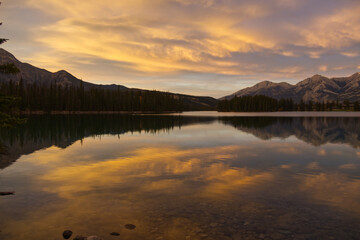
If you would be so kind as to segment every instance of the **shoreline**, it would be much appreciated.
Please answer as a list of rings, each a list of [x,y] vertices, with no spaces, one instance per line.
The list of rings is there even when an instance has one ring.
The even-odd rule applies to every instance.
[[[259,116],[270,117],[360,117],[360,111],[292,111],[288,112],[284,111],[270,112],[230,112],[208,111],[166,111],[162,112],[150,111],[49,111],[51,112],[43,111],[18,111],[14,113],[19,116],[42,115],[113,115],[117,114],[122,115],[170,115],[193,116],[216,116],[220,117],[235,116]]]
[[[203,112],[184,112],[178,115],[185,116],[199,116],[206,117],[210,116],[219,117],[360,117],[360,111],[319,111],[320,112],[312,111],[308,112],[304,111],[278,112],[229,112],[205,111]]]
[[[183,112],[175,111],[167,111],[163,112],[149,111],[48,111],[50,112],[44,111],[19,111],[21,112],[16,112],[16,114],[21,115],[89,115],[108,114],[130,114],[128,115],[137,114],[170,114],[181,113]]]

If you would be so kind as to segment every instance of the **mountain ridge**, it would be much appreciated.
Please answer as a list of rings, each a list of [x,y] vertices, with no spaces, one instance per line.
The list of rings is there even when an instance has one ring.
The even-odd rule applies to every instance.
[[[14,55],[2,48],[0,48],[0,64],[13,63],[20,71],[19,73],[10,75],[6,74],[0,74],[0,82],[12,80],[12,81],[17,82],[22,78],[25,83],[30,84],[35,82],[41,84],[51,84],[51,83],[63,86],[70,85],[74,85],[79,86],[81,81],[85,88],[85,89],[89,89],[92,87],[99,87],[107,89],[111,88],[118,87],[122,90],[126,90],[130,89],[121,85],[108,85],[94,84],[89,82],[83,81],[77,78],[73,75],[65,70],[60,70],[56,72],[51,72],[45,69],[39,68],[32,65],[28,63],[24,63],[18,60]]]
[[[348,77],[338,77],[330,78],[317,74],[303,80],[294,85],[284,82],[276,83],[269,81],[263,81],[254,85],[254,86],[242,89],[232,94],[220,98],[220,100],[231,99],[236,96],[240,97],[248,95],[252,96],[257,95],[263,95],[277,99],[286,98],[290,98],[297,102],[303,101],[306,102],[311,101],[315,102],[342,101],[348,100],[351,101],[360,101],[360,73],[357,72]]]
[[[279,100],[280,98],[291,99],[298,103],[301,101],[307,102],[311,101],[315,102],[342,101],[348,100],[353,102],[360,101],[360,72],[357,72],[352,75],[347,77],[336,77],[330,78],[317,74],[303,80],[295,84],[284,82],[277,83],[269,81],[263,81],[256,84],[251,87],[244,88],[232,94],[222,97],[219,100],[231,99],[235,96],[258,95],[265,95]],[[27,84],[35,83],[43,85],[50,85],[51,83],[64,87],[73,85],[78,86],[83,85],[85,90],[96,88],[114,90],[129,91],[133,90],[138,91],[148,91],[150,90],[130,88],[122,85],[110,84],[106,85],[93,83],[80,80],[70,73],[65,70],[60,70],[56,72],[51,72],[45,69],[38,68],[28,63],[24,63],[20,61],[12,54],[0,47],[0,64],[13,63],[20,71],[19,73],[10,75],[0,73],[0,82],[8,81],[19,82],[21,78]],[[211,108],[215,108],[218,100],[212,97],[204,96],[195,96],[178,93],[169,93],[184,98],[186,102],[197,107]]]
[[[42,85],[48,85],[53,84],[64,87],[69,86],[78,86],[83,85],[85,90],[89,90],[93,88],[100,88],[106,90],[135,91],[139,91],[146,92],[151,90],[131,88],[122,85],[110,84],[106,85],[100,84],[96,84],[78,79],[73,75],[65,70],[60,70],[56,72],[51,72],[45,69],[39,68],[28,63],[24,63],[18,60],[14,55],[2,48],[0,48],[0,64],[12,63],[21,71],[18,73],[9,75],[0,73],[0,82],[8,82],[11,80],[15,83],[19,82],[22,79],[26,85],[34,83]],[[182,97],[184,103],[190,106],[195,110],[200,110],[215,109],[218,100],[208,96],[198,96],[176,93],[169,93],[178,97]]]

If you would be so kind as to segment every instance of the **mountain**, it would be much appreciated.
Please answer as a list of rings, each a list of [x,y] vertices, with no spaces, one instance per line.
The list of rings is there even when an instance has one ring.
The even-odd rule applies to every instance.
[[[82,81],[64,70],[53,73],[46,70],[35,67],[27,63],[23,63],[16,59],[12,54],[1,48],[0,49],[0,64],[13,63],[20,71],[20,73],[11,75],[5,74],[0,74],[0,82],[12,80],[14,82],[18,82],[22,78],[24,82],[28,84],[35,83],[42,85],[50,85],[50,83],[60,85],[65,87],[66,85],[70,86],[71,85],[79,86]],[[118,86],[122,90],[128,90],[128,88],[124,86],[120,85],[100,85],[87,82],[83,81],[84,89],[89,89],[93,87],[98,87],[108,89],[114,88],[115,90]]]
[[[95,84],[81,80],[64,70],[53,73],[44,69],[38,68],[27,63],[23,63],[20,61],[13,55],[4,49],[0,48],[0,64],[12,63],[21,71],[16,74],[0,74],[0,82],[7,82],[11,80],[16,83],[23,79],[25,86],[29,84],[35,83],[39,85],[46,85],[55,84],[58,86],[80,86],[81,81],[85,90],[89,90],[93,88],[98,88],[114,90],[120,89],[122,91],[141,91],[145,92],[149,90],[129,88],[121,85],[110,84],[112,85],[105,85]],[[214,98],[210,97],[200,96],[194,96],[174,93],[170,93],[176,96],[181,97],[183,102],[192,110],[206,110],[215,109],[218,100]]]
[[[235,96],[256,95],[265,95],[276,99],[287,98],[292,98],[295,102],[299,102],[302,100],[306,102],[311,101],[316,102],[341,101],[348,100],[353,102],[356,101],[360,101],[360,73],[358,72],[349,77],[333,78],[329,78],[319,75],[315,75],[300,82],[295,85],[290,84],[285,82],[277,83],[266,81],[261,82],[251,87],[245,88],[230,95],[226,96],[220,99],[230,99]]]

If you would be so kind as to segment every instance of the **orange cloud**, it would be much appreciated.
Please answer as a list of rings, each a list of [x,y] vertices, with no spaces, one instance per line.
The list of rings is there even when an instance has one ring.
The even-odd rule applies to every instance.
[[[357,67],[360,25],[359,4],[354,1],[338,2],[332,6],[315,4],[310,1],[286,0],[256,2],[251,0],[235,1],[195,0],[161,0],[147,1],[143,0],[103,1],[92,0],[86,1],[54,0],[15,0],[3,5],[10,8],[6,13],[11,17],[9,29],[17,29],[19,36],[13,37],[17,42],[12,45],[13,40],[6,44],[18,57],[40,67],[55,71],[65,68],[85,80],[100,83],[118,83],[134,87],[186,92],[190,94],[202,92],[211,93],[216,92],[220,98],[225,90],[230,92],[247,80],[251,86],[252,80],[297,81],[317,72],[337,71],[339,76],[352,73]],[[329,54],[337,57],[341,65],[335,64],[327,58]],[[29,14],[37,14],[33,23],[23,16]],[[220,93],[218,85],[226,81]],[[193,90],[183,87],[193,85]]]
[[[53,15],[59,16],[60,20],[52,24],[43,26],[36,36],[36,40],[53,49],[71,54],[85,54],[107,60],[126,62],[130,64],[130,68],[140,72],[160,74],[167,74],[180,71],[211,72],[221,74],[248,74],[249,72],[242,67],[237,62],[224,60],[231,56],[231,52],[250,52],[274,47],[274,43],[266,38],[260,37],[259,33],[252,33],[243,28],[233,27],[246,19],[258,18],[269,14],[269,9],[260,5],[249,3],[215,6],[213,1],[208,0],[194,1],[176,1],[186,7],[174,6],[174,2],[165,0],[148,1],[124,1],[116,2],[105,0],[101,4],[97,1],[82,1],[74,3],[67,0],[62,1],[56,0],[47,1],[37,0],[28,0],[29,5],[39,8],[48,13],[54,8]],[[198,16],[188,12],[188,5],[200,5]],[[149,14],[161,11],[161,14]],[[208,8],[207,12],[200,7]]]
[[[316,46],[326,48],[331,48],[340,49],[345,46],[349,46],[351,43],[360,41],[360,17],[358,13],[360,10],[360,5],[350,7],[344,8],[337,11],[333,14],[331,13],[326,16],[320,16],[312,22],[310,26],[300,31],[305,40],[302,44],[309,46]]]
[[[252,154],[253,150],[245,147],[237,146],[224,146],[226,147],[208,148],[203,148],[187,150],[182,150],[171,147],[153,148],[141,148],[130,154],[130,156],[113,159],[107,159],[104,161],[86,164],[82,160],[81,165],[75,164],[70,166],[49,171],[47,175],[41,176],[41,180],[49,182],[49,186],[44,190],[56,193],[65,198],[71,197],[75,192],[88,191],[99,186],[105,187],[115,184],[122,184],[136,179],[158,177],[168,174],[175,175],[198,172],[200,176],[204,174],[201,166],[207,158],[207,162],[231,159],[235,157],[236,152],[243,151],[242,158]],[[147,181],[143,183],[143,190],[160,190],[164,191],[171,190],[177,191],[175,186],[182,187],[182,181],[163,179],[161,178],[157,181]],[[63,155],[56,156],[56,148],[53,148],[38,156],[35,164],[49,164],[49,158],[52,164],[56,163],[58,159],[64,159]],[[71,181],[76,177],[77,181],[71,184],[68,182]],[[54,187],[53,183],[57,184]],[[52,156],[50,159],[49,154]]]

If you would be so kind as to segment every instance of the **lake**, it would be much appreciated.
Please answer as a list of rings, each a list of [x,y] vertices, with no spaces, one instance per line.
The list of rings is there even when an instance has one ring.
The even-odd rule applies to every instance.
[[[72,240],[76,235],[97,235],[104,239],[152,239],[156,240],[179,239],[185,240],[248,239],[360,239],[360,116],[356,113],[303,113],[276,114],[185,113],[162,115],[75,115],[31,116],[26,124],[14,129],[0,130],[1,155],[0,160],[0,191],[15,191],[14,195],[0,196],[0,239],[8,240],[27,239],[62,239],[63,230],[73,230]],[[125,224],[134,224],[136,229],[126,229]],[[121,236],[111,236],[110,232],[117,232]]]

